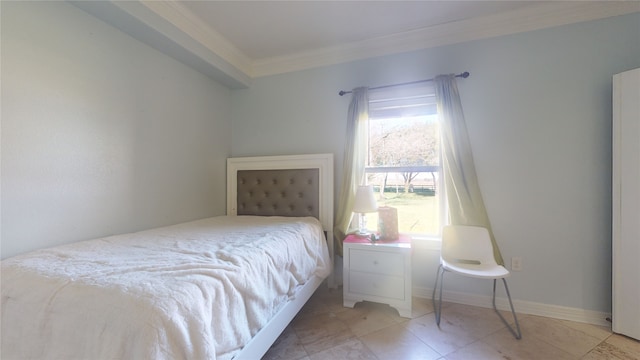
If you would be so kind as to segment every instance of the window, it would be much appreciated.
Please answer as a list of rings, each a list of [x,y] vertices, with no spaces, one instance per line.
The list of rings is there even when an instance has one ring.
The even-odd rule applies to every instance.
[[[366,172],[367,182],[373,185],[379,206],[390,206],[398,209],[399,231],[418,237],[439,237],[444,217],[444,204],[440,149],[440,132],[435,100],[435,93],[430,83],[408,85],[370,92],[369,109],[369,145]],[[368,224],[377,224],[377,213],[368,214]]]

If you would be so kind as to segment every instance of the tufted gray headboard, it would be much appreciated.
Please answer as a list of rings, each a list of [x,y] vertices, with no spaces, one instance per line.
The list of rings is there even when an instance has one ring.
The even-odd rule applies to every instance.
[[[238,170],[237,175],[237,215],[280,216],[290,216],[294,217],[307,216],[312,216],[319,219],[319,169],[272,170]]]
[[[290,216],[294,217],[303,216],[312,216],[318,218],[326,234],[329,251],[333,262],[333,180],[333,154],[313,154],[307,155],[272,156],[227,158],[227,215]],[[329,278],[329,287],[335,287],[333,273]]]

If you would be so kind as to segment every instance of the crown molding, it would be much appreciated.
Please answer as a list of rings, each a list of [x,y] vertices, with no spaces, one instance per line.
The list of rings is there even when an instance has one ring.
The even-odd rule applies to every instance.
[[[162,52],[175,58],[231,88],[247,88],[254,78],[320,67],[364,59],[424,49],[563,25],[621,15],[640,11],[640,1],[546,1],[534,6],[508,12],[447,23],[341,45],[264,59],[251,59],[225,38],[176,0],[98,1],[69,1],[71,3]]]
[[[352,43],[284,56],[254,60],[252,77],[266,76],[376,57],[458,43],[553,27],[626,14],[640,11],[640,1],[628,1],[566,2],[545,2],[535,6],[494,15],[463,20],[419,29],[392,35],[369,39]]]

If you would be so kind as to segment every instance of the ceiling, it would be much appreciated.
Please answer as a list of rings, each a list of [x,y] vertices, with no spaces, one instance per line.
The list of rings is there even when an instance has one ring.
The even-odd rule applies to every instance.
[[[535,5],[533,1],[333,1],[179,1],[184,7],[195,14],[209,26],[235,45],[239,50],[253,60],[261,60],[347,44],[476,17],[489,15]]]
[[[211,1],[171,0],[81,1],[71,2],[159,50],[182,61],[233,88],[248,86],[252,78],[402,52],[415,50],[619,15],[640,11],[640,0],[618,1],[405,1],[313,1],[309,0],[287,1]]]

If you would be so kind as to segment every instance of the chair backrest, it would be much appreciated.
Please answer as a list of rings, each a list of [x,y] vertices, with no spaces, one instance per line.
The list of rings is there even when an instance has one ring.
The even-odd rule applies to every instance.
[[[490,236],[486,228],[475,226],[451,225],[443,228],[441,256],[445,261],[455,263],[478,264],[487,264],[496,265],[491,242]]]

